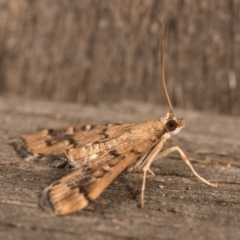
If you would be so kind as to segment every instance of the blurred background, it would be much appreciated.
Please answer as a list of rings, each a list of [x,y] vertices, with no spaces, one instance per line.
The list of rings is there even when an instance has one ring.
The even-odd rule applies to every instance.
[[[95,104],[102,102],[116,102],[126,99],[142,102],[156,103],[160,105],[167,104],[161,81],[160,62],[160,45],[162,38],[162,31],[161,20],[169,26],[169,31],[167,45],[165,53],[165,68],[168,90],[174,105],[180,108],[212,111],[232,115],[240,115],[240,0],[119,0],[90,0],[72,1],[64,0],[60,1],[44,0],[0,0],[0,95],[7,96],[19,96],[30,99],[47,99],[55,101],[68,101]]]

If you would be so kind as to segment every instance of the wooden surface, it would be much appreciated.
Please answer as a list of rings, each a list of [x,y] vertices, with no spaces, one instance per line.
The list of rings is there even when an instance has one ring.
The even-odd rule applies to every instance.
[[[154,163],[152,169],[156,175],[149,175],[147,179],[146,200],[146,208],[141,210],[138,206],[139,202],[139,191],[142,181],[142,173],[133,173],[122,175],[103,193],[99,199],[84,210],[70,216],[60,217],[49,215],[41,210],[38,206],[38,198],[41,191],[52,182],[65,174],[66,170],[53,168],[43,164],[34,165],[23,161],[8,144],[10,138],[43,128],[80,123],[121,122],[138,121],[160,117],[168,108],[138,103],[123,102],[118,104],[102,104],[98,106],[84,106],[62,103],[39,102],[16,99],[0,99],[0,239],[144,239],[239,239],[240,235],[240,143],[239,139],[240,118],[179,110],[175,111],[179,117],[184,117],[188,126],[173,138],[174,142],[184,150],[192,161],[195,168],[202,176],[220,185],[218,188],[212,188],[198,181],[176,153]]]

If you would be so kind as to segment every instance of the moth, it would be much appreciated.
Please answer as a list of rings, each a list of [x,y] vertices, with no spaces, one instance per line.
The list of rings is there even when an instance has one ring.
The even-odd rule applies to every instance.
[[[53,159],[58,161],[54,164],[59,167],[67,164],[73,168],[71,172],[54,182],[43,190],[40,199],[40,205],[43,209],[51,211],[58,215],[66,215],[84,209],[92,201],[98,198],[105,189],[122,173],[126,171],[139,170],[143,170],[143,178],[140,203],[142,208],[144,207],[144,196],[147,173],[153,173],[150,168],[152,162],[156,159],[162,158],[175,151],[179,153],[183,161],[188,165],[195,176],[205,183],[211,186],[217,186],[202,177],[196,172],[183,151],[177,146],[173,146],[161,152],[164,142],[171,141],[171,137],[179,132],[185,125],[184,120],[176,117],[167,91],[164,73],[164,67],[163,58],[166,38],[166,34],[161,46],[161,71],[163,87],[170,109],[166,114],[158,119],[145,121],[138,123],[108,124],[92,125],[80,125],[41,130],[34,133],[22,135],[19,139],[19,143],[14,145],[16,149],[25,156],[26,160],[31,161],[38,159],[47,161]]]

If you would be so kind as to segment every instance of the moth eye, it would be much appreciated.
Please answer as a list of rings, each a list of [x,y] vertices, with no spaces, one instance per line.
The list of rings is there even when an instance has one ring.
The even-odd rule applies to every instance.
[[[169,120],[166,124],[167,129],[170,131],[174,131],[177,127],[178,124],[177,123],[175,120]]]

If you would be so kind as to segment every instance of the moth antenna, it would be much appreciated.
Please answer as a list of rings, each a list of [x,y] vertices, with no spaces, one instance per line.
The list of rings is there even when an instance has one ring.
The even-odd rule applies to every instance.
[[[170,115],[174,116],[174,113],[171,101],[170,102],[170,97],[169,97],[166,85],[165,77],[164,66],[164,55],[165,47],[168,33],[168,29],[166,26],[164,30],[164,35],[161,45],[161,72],[163,85],[166,96],[170,109]]]

